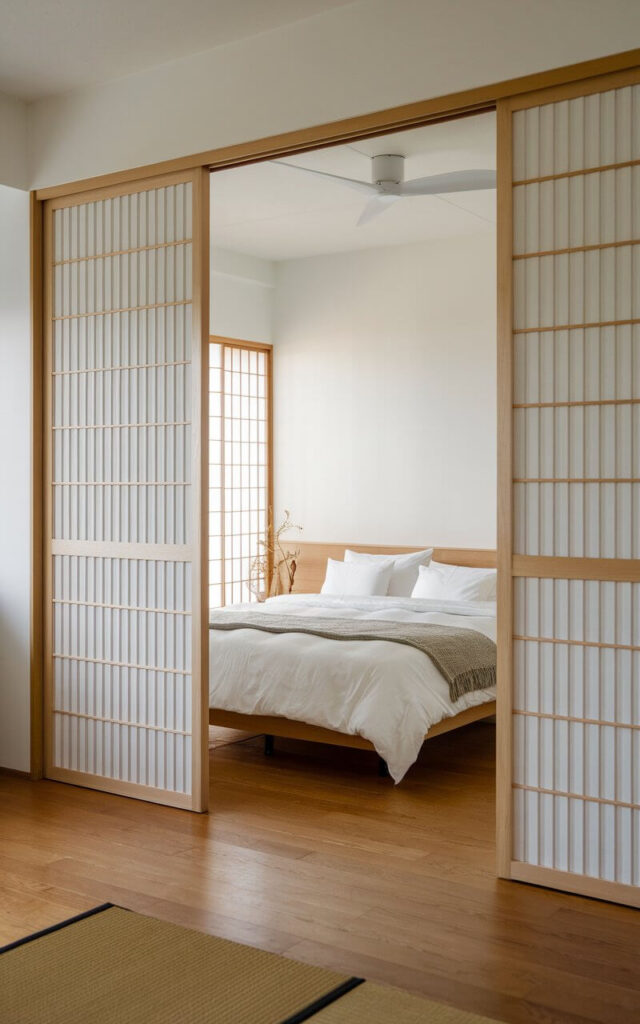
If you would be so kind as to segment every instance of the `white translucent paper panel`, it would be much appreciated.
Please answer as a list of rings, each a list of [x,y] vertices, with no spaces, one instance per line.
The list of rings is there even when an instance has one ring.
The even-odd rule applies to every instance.
[[[514,254],[523,254],[583,246],[606,244],[640,239],[640,165],[558,179],[515,187],[513,192],[514,226]]]
[[[514,632],[518,636],[631,647],[640,647],[640,584],[597,581],[517,578],[514,582]]]
[[[514,856],[517,861],[629,885],[640,885],[640,809],[519,789],[514,789]]]
[[[213,343],[210,347],[209,419],[210,427],[209,450],[210,521],[209,538],[209,602],[211,607],[256,600],[256,595],[250,587],[251,565],[259,553],[268,528],[268,365],[266,352]]]
[[[80,259],[145,247],[190,240],[192,235],[192,183],[184,183],[60,209],[54,212],[54,261]]]
[[[516,330],[527,330],[553,326],[576,325],[634,319],[640,317],[640,246],[622,246],[613,248],[568,253],[552,256],[537,257],[514,262],[514,326]]]
[[[515,483],[514,488],[514,550],[517,554],[566,557],[623,558],[640,558],[640,484],[620,483],[588,484],[570,483]]]
[[[55,539],[187,544],[190,534],[191,510],[191,305],[57,322],[54,334],[54,361],[52,407],[53,429],[53,495],[54,535]]]
[[[191,773],[192,744],[191,736],[174,731],[162,731],[119,724],[76,715],[53,712],[54,765],[60,768],[179,793],[190,793],[192,784]]]
[[[640,651],[575,644],[514,640],[514,709],[518,712],[620,723],[640,728]]]
[[[53,653],[54,763],[58,766],[187,793],[190,789],[191,669],[191,567],[189,563],[75,556],[54,556],[53,597]]]
[[[640,324],[607,327],[520,334],[514,335],[514,400],[515,404],[526,403],[601,401],[640,399]]]
[[[513,177],[515,181],[640,159],[640,86],[634,85],[565,101],[552,103],[515,112],[513,116]]]

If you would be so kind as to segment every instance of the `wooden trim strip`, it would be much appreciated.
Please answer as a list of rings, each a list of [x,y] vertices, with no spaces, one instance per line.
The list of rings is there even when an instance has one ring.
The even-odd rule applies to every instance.
[[[599,321],[558,325],[541,326],[522,328],[513,328],[513,334],[524,334],[568,331],[634,325],[640,323],[640,318],[625,319],[605,321]]]
[[[516,484],[622,484],[636,484],[640,483],[640,478],[554,478],[556,477],[541,478],[515,477],[513,481]]]
[[[579,400],[545,402],[513,403],[513,409],[557,408],[616,406],[640,404],[640,398],[625,398],[621,399]]]
[[[513,187],[515,188],[557,180],[613,171],[640,165],[640,159],[625,161],[563,172],[517,180],[513,181]]]
[[[618,729],[627,729],[636,731],[640,731],[640,724],[623,722],[618,722],[567,715],[561,715],[553,713],[539,712],[534,712],[521,709],[514,709],[512,714],[524,717],[529,717],[557,721],[561,721],[569,723],[574,722],[579,724],[592,725],[603,727],[608,727]]]
[[[522,635],[514,634],[513,639],[515,641],[543,644],[554,644],[562,646],[576,646],[594,648],[617,650],[622,650],[632,652],[640,652],[640,646],[628,645],[616,643],[605,643],[597,641],[589,641],[572,639]]]
[[[58,715],[126,727],[128,728],[143,729],[150,731],[167,734],[186,736],[192,735],[187,731],[149,724],[147,723],[141,723],[99,716],[81,712],[66,710],[55,707],[51,710],[54,715]]]
[[[121,365],[94,367],[71,370],[60,370],[51,372],[51,377],[77,375],[82,374],[120,372],[136,370],[156,369],[180,366],[191,365],[191,360],[179,360],[173,361],[139,364]],[[162,424],[152,423],[151,426],[158,426]]]
[[[181,486],[191,486],[190,481],[97,481],[59,481],[53,480],[52,487],[66,486],[121,487],[142,487],[153,486],[158,487]]]
[[[640,559],[591,558],[552,556],[513,555],[512,574],[516,577],[569,579],[624,582],[640,582]]]
[[[108,541],[83,541],[52,539],[50,543],[50,552],[52,556],[60,556],[67,555],[71,556],[92,557],[183,562],[189,562],[192,558],[192,549],[190,545],[184,545],[122,542]]]
[[[58,653],[54,651],[52,654],[53,659],[94,664],[100,664],[114,667],[132,669],[137,671],[154,672],[159,672],[164,674],[190,676],[192,674],[190,669],[171,668],[162,666],[146,665],[116,661],[109,659],[103,659],[71,654]]]
[[[510,866],[510,877],[525,883],[574,893],[596,899],[625,904],[640,908],[640,887],[632,885],[530,864],[513,860]]]
[[[243,341],[242,339],[230,338],[222,336],[209,335],[209,344],[216,344],[230,348],[244,349],[264,352],[268,354],[273,352],[273,344],[250,341]]]
[[[89,601],[77,599],[75,600],[71,599],[53,598],[52,603],[56,605],[95,608],[99,608],[120,611],[140,612],[153,614],[191,616],[191,610],[173,609],[158,607],[134,606]]]
[[[185,420],[183,421],[145,422],[131,423],[84,424],[71,424],[53,425],[51,430],[78,430],[121,429],[156,428],[165,427],[191,426],[191,420]]]
[[[161,789],[140,783],[135,783],[111,777],[59,767],[51,763],[47,771],[47,778],[76,786],[82,786],[108,793],[142,800],[186,810],[192,810],[192,798],[190,794],[180,791],[165,789]]]
[[[192,304],[192,299],[184,299],[152,304],[112,309],[108,309],[92,312],[76,313],[50,317],[52,321],[55,322],[81,318],[95,317],[142,311],[153,309],[160,309]]]
[[[515,261],[552,256],[565,255],[569,255],[577,253],[603,250],[612,248],[627,247],[635,246],[640,244],[640,239],[630,239],[630,240],[591,244],[557,249],[553,249],[541,251],[514,254],[512,258]]]
[[[177,240],[166,242],[144,245],[132,248],[108,251],[93,255],[74,257],[52,262],[52,267],[63,266],[82,262],[95,261],[123,255],[130,255],[150,251],[190,244],[193,240],[190,238],[185,238]]]
[[[132,183],[153,177],[202,167],[219,168],[234,166],[330,146],[356,139],[380,135],[419,125],[438,122],[494,109],[497,101],[518,98],[521,94],[525,103],[538,90],[557,89],[576,82],[585,90],[584,80],[607,74],[615,85],[625,81],[627,70],[640,66],[640,50],[636,48],[619,53],[433,98],[248,142],[203,151],[187,156],[63,184],[40,188],[36,193],[36,199],[62,199],[62,203],[89,201],[86,194],[110,186],[134,190]],[[162,183],[156,181],[151,187],[158,187]]]
[[[36,200],[35,192],[30,192],[30,288],[31,310],[31,437],[30,442],[31,466],[30,598],[30,776],[35,780],[42,778],[44,766],[44,732],[45,646],[44,642],[45,624],[45,485],[45,397],[48,385],[45,381],[44,272],[44,205]]]
[[[617,800],[578,794],[566,791],[555,790],[518,783],[513,783],[512,788],[528,792],[535,792],[544,795],[548,795],[561,798],[571,799],[594,803],[602,805],[620,807],[632,810],[640,810],[640,804]]]

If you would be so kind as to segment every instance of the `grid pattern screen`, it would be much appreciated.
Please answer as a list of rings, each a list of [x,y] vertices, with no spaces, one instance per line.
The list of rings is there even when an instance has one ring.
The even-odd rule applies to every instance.
[[[270,415],[271,348],[267,347],[212,339],[210,345],[209,400],[209,608],[257,600],[257,590],[267,588],[264,575],[256,580],[251,571],[253,561],[262,551],[261,541],[266,539],[270,514]]]

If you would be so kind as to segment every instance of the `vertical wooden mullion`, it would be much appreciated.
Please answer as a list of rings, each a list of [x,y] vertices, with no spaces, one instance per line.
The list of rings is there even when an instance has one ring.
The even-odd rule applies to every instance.
[[[497,304],[498,357],[497,374],[498,489],[497,518],[498,613],[497,624],[497,736],[496,759],[496,829],[497,869],[499,876],[509,878],[512,858],[513,833],[512,786],[513,767],[512,706],[513,672],[513,583],[512,571],[513,539],[513,301],[512,122],[511,111],[507,100],[497,105]]]
[[[193,524],[192,529],[192,709],[192,798],[194,811],[208,810],[209,782],[208,747],[209,707],[208,552],[209,526],[208,452],[209,425],[208,418],[209,342],[209,210],[210,176],[208,170],[201,168],[194,172],[193,185],[192,262],[192,447],[193,461],[191,479]]]
[[[44,226],[43,222],[44,204],[36,199],[35,191],[30,193],[30,288],[31,310],[32,388],[31,406],[32,422],[31,451],[32,469],[32,514],[30,548],[31,577],[30,628],[30,774],[32,779],[41,779],[44,771],[44,640],[44,514],[44,442],[45,438],[44,391],[46,380],[44,361]]]
[[[54,663],[53,658],[53,562],[50,541],[53,536],[53,441],[52,418],[54,379],[52,375],[54,330],[53,321],[53,214],[50,203],[46,203],[44,211],[44,268],[43,272],[44,298],[44,369],[43,396],[44,400],[43,487],[44,508],[43,513],[44,542],[43,559],[43,593],[44,599],[43,616],[44,650],[43,667],[44,695],[43,705],[44,723],[44,741],[43,745],[44,773],[49,775],[53,764],[54,737],[53,702]]]

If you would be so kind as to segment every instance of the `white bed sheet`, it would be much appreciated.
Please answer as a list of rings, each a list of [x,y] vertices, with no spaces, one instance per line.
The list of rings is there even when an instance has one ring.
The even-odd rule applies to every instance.
[[[463,710],[495,699],[495,688],[471,692],[452,704],[447,682],[427,655],[416,649],[389,641],[356,641],[334,640],[303,634],[268,634],[252,628],[229,631],[210,630],[210,707],[247,714],[276,715],[367,738],[386,762],[394,782],[400,782],[417,757],[426,732],[436,723]],[[496,603],[468,603],[393,597],[339,598],[321,595],[285,595],[260,604],[236,605],[232,610],[244,609],[253,613],[332,617],[446,624],[476,630],[496,641]]]

